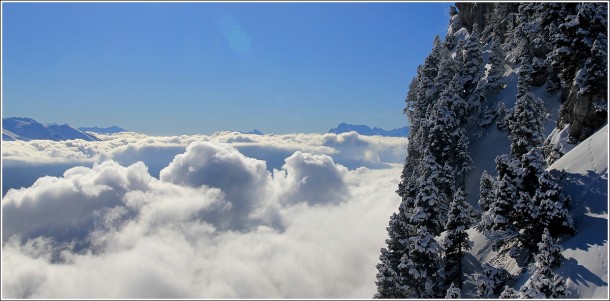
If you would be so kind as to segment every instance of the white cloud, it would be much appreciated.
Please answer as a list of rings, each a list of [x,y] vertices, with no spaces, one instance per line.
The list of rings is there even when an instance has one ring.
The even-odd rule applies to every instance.
[[[76,167],[68,170],[60,177],[43,177],[30,187],[8,191],[2,203],[3,242],[3,298],[370,298],[375,292],[375,266],[385,237],[388,218],[400,201],[395,191],[400,175],[400,164],[387,164],[375,149],[404,148],[404,141],[347,134],[310,135],[306,134],[257,136],[234,133],[221,133],[211,136],[149,137],[132,134],[110,136],[87,156],[96,162],[92,167]],[[114,161],[105,161],[121,154],[136,160],[148,146],[175,152],[180,145],[185,152],[174,157],[157,179],[141,161],[126,167]],[[239,152],[240,147],[255,145],[263,156],[266,149],[273,154],[292,151],[278,168],[269,168],[264,161],[246,156]],[[349,170],[334,158],[355,158],[362,155],[360,161],[377,160],[389,168],[381,169],[360,168]],[[363,156],[366,150],[376,155]]]
[[[344,167],[335,165],[331,157],[324,155],[314,155],[298,151],[286,159],[282,170],[276,170],[274,174],[276,189],[281,195],[279,200],[289,203],[294,203],[305,202],[309,204],[330,204],[342,201],[349,197],[347,187],[343,179],[348,170]]]
[[[406,139],[397,137],[362,136],[354,132],[339,134],[317,134],[255,135],[232,132],[219,132],[209,136],[204,135],[178,136],[148,136],[141,134],[128,132],[110,135],[100,135],[101,141],[85,141],[81,140],[53,141],[38,140],[26,142],[16,141],[4,141],[2,147],[2,155],[5,165],[15,165],[49,163],[87,163],[102,162],[111,158],[125,166],[142,160],[149,168],[152,175],[157,176],[161,168],[167,166],[177,154],[183,153],[186,147],[193,142],[198,141],[230,144],[246,156],[266,161],[269,170],[278,169],[284,164],[283,160],[297,151],[315,154],[325,154],[333,157],[334,161],[352,169],[362,166],[374,168],[387,167],[387,163],[403,163],[406,153]]]

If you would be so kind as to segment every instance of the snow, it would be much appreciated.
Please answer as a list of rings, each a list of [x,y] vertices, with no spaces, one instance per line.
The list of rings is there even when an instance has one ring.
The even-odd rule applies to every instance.
[[[551,145],[557,145],[560,147],[560,151],[565,154],[566,153],[573,149],[575,145],[568,143],[569,134],[570,130],[570,124],[566,124],[562,129],[555,128],[551,133],[547,139],[549,140]]]
[[[454,35],[456,39],[456,42],[463,41],[465,42],[469,37],[470,35],[467,29],[463,27],[456,31],[456,33]]]
[[[560,184],[563,188],[563,193],[572,197],[571,213],[575,221],[577,234],[559,243],[563,249],[564,260],[556,272],[565,279],[572,298],[598,298],[605,299],[609,296],[608,291],[608,126],[606,125],[596,133],[575,147],[547,169],[552,173],[558,173],[564,170],[565,174]],[[474,244],[470,253],[479,263],[472,263],[470,269],[475,268],[482,262],[491,262],[496,266],[505,268],[514,275],[519,273],[520,268],[512,258],[491,250],[491,242],[480,233],[472,229],[467,232]],[[500,139],[502,133],[498,133],[494,126],[487,134],[487,143],[480,144],[481,151],[487,146],[491,145],[490,140]],[[525,272],[515,280],[512,286],[517,289],[526,282],[530,274]],[[469,187],[479,186],[471,180]],[[489,166],[489,170],[493,171],[493,167]]]
[[[547,169],[560,171],[564,169],[566,174],[561,183],[564,188],[563,192],[572,197],[572,212],[576,225],[578,233],[561,244],[564,249],[563,255],[566,258],[557,272],[567,280],[568,288],[574,296],[582,298],[608,298],[608,138],[608,124],[593,135],[575,147]]]

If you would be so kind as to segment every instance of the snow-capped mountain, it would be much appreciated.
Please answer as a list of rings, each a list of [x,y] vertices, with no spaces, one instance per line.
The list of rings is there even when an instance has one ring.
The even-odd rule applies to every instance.
[[[10,118],[3,118],[2,122],[3,130],[3,140],[9,141],[14,140],[21,140],[25,141],[34,140],[51,140],[56,141],[76,139],[80,139],[88,141],[95,141],[100,139],[90,134],[87,134],[66,124],[58,125],[60,124],[43,124],[33,119],[25,117],[12,117]]]
[[[240,130],[240,132],[244,134],[262,135],[265,135],[262,132],[256,129],[253,129],[253,130],[245,132],[241,132]]]
[[[92,141],[99,140],[98,138],[90,134],[85,133],[66,124],[47,124],[46,127],[51,131],[55,133],[64,138],[64,140],[82,139],[83,140]]]
[[[115,126],[112,126],[108,127],[80,127],[77,129],[83,132],[92,132],[102,134],[113,134],[117,133],[126,132],[126,130],[120,127]]]
[[[353,131],[359,134],[369,136],[376,136],[399,137],[406,137],[408,134],[408,126],[389,130],[385,130],[381,128],[377,127],[372,128],[366,125],[357,125],[344,123],[340,123],[336,128],[332,128],[327,132],[337,134],[349,132]]]

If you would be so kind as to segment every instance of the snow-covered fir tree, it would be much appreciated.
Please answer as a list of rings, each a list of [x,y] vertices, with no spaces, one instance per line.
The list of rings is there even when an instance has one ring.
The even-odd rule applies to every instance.
[[[448,220],[445,228],[446,232],[445,236],[441,242],[441,244],[445,250],[444,265],[445,263],[445,281],[452,284],[456,283],[461,290],[463,281],[462,276],[463,272],[462,265],[462,260],[465,252],[471,249],[473,242],[469,240],[469,236],[466,230],[470,228],[476,217],[474,210],[466,201],[463,191],[458,188],[450,205],[449,210]]]
[[[503,78],[505,70],[504,54],[501,47],[500,42],[498,38],[494,38],[492,41],[491,50],[489,57],[489,64],[491,65],[486,77],[487,83],[486,90],[491,91],[497,91],[504,88]]]
[[[532,148],[541,146],[544,140],[543,132],[544,120],[544,106],[541,99],[537,97],[530,92],[526,92],[525,94],[518,97],[513,110],[508,119],[509,137],[511,141],[511,154],[518,158],[529,151]]]
[[[538,206],[538,229],[543,228],[548,228],[552,237],[557,237],[562,234],[568,234],[570,235],[575,233],[575,225],[569,210],[571,198],[562,196],[561,192],[561,188],[551,176],[549,172],[544,171],[538,179],[539,185],[535,193],[534,201]]]
[[[405,294],[403,288],[405,280],[404,276],[398,268],[401,262],[403,256],[410,246],[408,240],[414,229],[409,222],[408,209],[409,200],[405,199],[401,204],[397,213],[393,213],[390,218],[389,225],[386,229],[389,237],[386,241],[387,248],[381,248],[380,262],[377,266],[378,272],[376,281],[378,292],[374,297],[383,299],[392,298],[405,298]]]
[[[494,200],[494,181],[493,177],[488,174],[486,170],[484,170],[482,176],[481,174],[479,189],[479,199],[478,203],[481,208],[482,212],[489,210],[490,205]]]
[[[507,155],[501,155],[496,158],[496,170],[498,174],[494,184],[493,197],[493,201],[489,204],[489,208],[482,213],[481,219],[475,228],[487,237],[494,242],[495,249],[507,243],[506,240],[514,238],[518,235],[519,229],[513,224],[514,205],[519,196],[519,191],[521,171],[516,160]]]
[[[532,275],[526,284],[519,290],[519,298],[534,298],[538,299],[545,298],[560,298],[568,294],[565,280],[551,269],[561,260],[560,247],[555,244],[546,227],[542,236],[542,241],[538,244],[539,250],[535,257],[535,261],[533,265],[533,271]]]
[[[432,234],[423,225],[417,227],[416,234],[408,239],[409,243],[409,247],[401,259],[401,262],[398,267],[405,280],[402,284],[405,298],[432,298],[441,296],[444,291],[440,285],[443,281],[442,269],[440,263],[440,246]]]
[[[471,112],[481,113],[481,98],[483,91],[480,89],[484,89],[484,85],[481,85],[479,91],[475,92],[483,75],[485,70],[484,68],[482,54],[482,48],[479,39],[478,26],[473,26],[473,29],[469,37],[464,46],[463,54],[463,60],[461,72],[461,81],[463,84],[463,88],[460,96],[466,100],[468,111]]]
[[[502,289],[508,281],[512,279],[511,275],[504,269],[495,267],[487,263],[483,263],[481,271],[468,276],[468,282],[474,285],[476,289],[473,295],[477,298],[491,298],[500,293]]]

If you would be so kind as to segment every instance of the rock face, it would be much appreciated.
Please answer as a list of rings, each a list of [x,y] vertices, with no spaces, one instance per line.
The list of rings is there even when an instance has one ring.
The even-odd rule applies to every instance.
[[[479,32],[482,32],[484,28],[487,24],[487,19],[493,10],[494,6],[487,3],[479,3],[473,2],[471,3],[459,2],[455,4],[459,11],[458,13],[458,17],[461,24],[464,27],[470,32],[472,31],[472,27],[477,23]]]
[[[566,124],[570,124],[570,137],[578,141],[582,141],[588,137],[607,122],[607,110],[606,105],[607,101],[604,101],[604,95],[580,94],[578,85],[573,85],[570,90],[566,101],[563,105],[560,114],[558,122],[558,128],[563,128]]]

